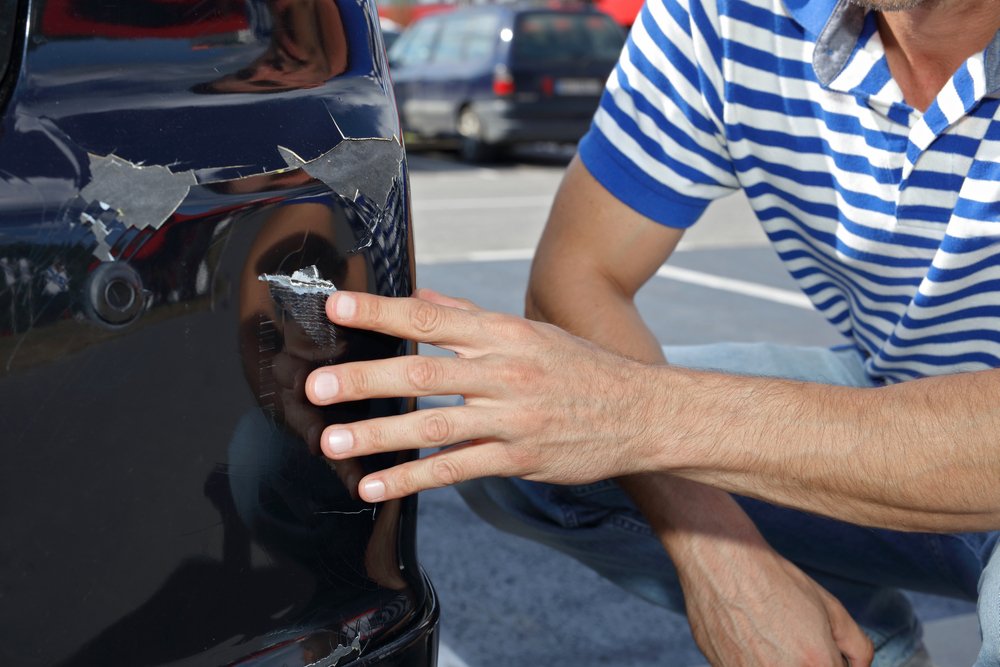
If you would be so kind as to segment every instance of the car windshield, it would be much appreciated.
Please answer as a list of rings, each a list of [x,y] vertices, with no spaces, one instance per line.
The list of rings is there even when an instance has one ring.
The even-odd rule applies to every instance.
[[[518,17],[512,46],[514,59],[518,62],[545,63],[587,60],[600,61],[615,61],[624,43],[623,31],[611,18],[601,14],[573,13],[530,13]]]

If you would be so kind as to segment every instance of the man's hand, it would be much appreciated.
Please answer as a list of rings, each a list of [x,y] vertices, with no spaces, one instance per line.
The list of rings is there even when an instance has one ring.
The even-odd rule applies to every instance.
[[[462,394],[465,406],[436,409],[326,428],[320,441],[325,455],[337,460],[380,452],[456,445],[450,449],[367,476],[360,484],[361,497],[369,501],[385,500],[482,476],[513,476],[558,483],[585,483],[642,470],[646,426],[654,420],[642,407],[655,404],[659,390],[645,372],[651,367],[620,357],[550,325],[480,310],[468,303],[423,290],[414,298],[383,298],[365,294],[338,292],[328,300],[327,315],[338,325],[372,330],[453,350],[458,358],[406,357],[345,364],[313,371],[306,383],[308,399],[319,405],[377,397],[418,396]]]
[[[873,656],[873,645],[838,601],[808,576],[761,541],[752,547],[738,541],[713,540],[712,553],[676,561],[693,636],[713,667],[799,667],[806,665],[820,667],[870,667]],[[706,565],[708,559],[716,565]]]

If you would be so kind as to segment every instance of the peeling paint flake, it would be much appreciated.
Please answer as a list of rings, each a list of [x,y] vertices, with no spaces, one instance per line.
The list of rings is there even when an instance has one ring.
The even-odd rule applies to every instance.
[[[327,296],[333,293],[337,289],[333,283],[322,278],[317,267],[313,265],[296,271],[290,276],[275,274],[262,274],[258,279],[273,286],[279,286],[299,295],[320,294]]]
[[[80,223],[90,226],[91,231],[95,237],[97,243],[93,253],[96,258],[103,262],[110,262],[115,260],[110,243],[108,241],[110,231],[102,220],[96,218],[85,212],[80,214]]]
[[[306,667],[334,667],[343,659],[356,653],[360,655],[362,649],[360,634],[356,634],[350,644],[345,644],[339,645],[333,650],[331,654],[313,663],[309,663]]]
[[[380,208],[385,206],[403,159],[403,148],[398,137],[384,138],[356,138],[344,137],[341,131],[342,140],[334,147],[313,160],[304,160],[292,150],[282,146],[276,148],[290,168],[300,168],[329,186],[334,191],[343,196],[357,198],[357,192]],[[387,168],[387,165],[396,165],[396,169]]]
[[[138,229],[159,229],[187,197],[190,188],[197,183],[193,171],[174,173],[168,167],[156,165],[145,166],[133,163],[115,155],[102,156],[89,154],[91,180],[81,191],[81,196],[88,201],[97,203],[104,210],[115,209],[124,225]]]

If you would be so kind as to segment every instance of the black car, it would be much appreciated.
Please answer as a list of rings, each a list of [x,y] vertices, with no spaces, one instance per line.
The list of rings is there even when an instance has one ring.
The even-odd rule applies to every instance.
[[[320,409],[306,403],[302,386],[307,372],[318,365],[409,354],[412,345],[391,337],[333,327],[323,315],[324,298],[338,287],[393,296],[410,295],[414,283],[407,172],[374,2],[369,0],[1,0],[0,5],[0,440],[0,664],[13,666],[206,665],[391,665],[427,667],[436,663],[438,604],[415,556],[415,500],[368,505],[355,493],[359,476],[409,456],[392,454],[334,466],[318,453],[322,425],[410,411],[413,402],[385,398]]]
[[[464,158],[474,161],[489,159],[505,146],[530,142],[575,142],[585,133],[602,94],[604,82],[616,62],[624,42],[624,32],[610,17],[586,5],[548,6],[514,4],[470,7],[427,16],[411,25],[390,51],[390,61],[401,118],[407,135],[421,140],[458,138]]]

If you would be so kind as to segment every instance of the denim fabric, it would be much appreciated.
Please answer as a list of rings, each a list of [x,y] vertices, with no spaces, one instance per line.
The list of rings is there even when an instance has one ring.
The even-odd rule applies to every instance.
[[[1000,556],[995,556],[998,533],[924,534],[866,528],[745,498],[737,498],[769,543],[835,595],[870,636],[876,647],[875,667],[897,667],[921,647],[921,626],[901,588],[979,601],[980,620],[985,640],[976,667],[1000,667]],[[683,596],[673,565],[643,517],[615,483],[607,481],[581,486],[558,486],[513,479],[490,478],[460,485],[459,491],[475,512],[498,528],[548,545],[573,557],[621,587],[645,599],[683,614]],[[721,344],[705,346],[664,348],[669,362],[681,366],[853,386],[871,386],[855,349],[794,348],[763,344]]]

